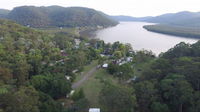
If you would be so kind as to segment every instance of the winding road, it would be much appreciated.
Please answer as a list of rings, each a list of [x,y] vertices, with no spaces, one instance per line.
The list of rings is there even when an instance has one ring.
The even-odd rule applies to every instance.
[[[97,69],[96,65],[95,67],[94,67],[89,71],[86,73],[82,75],[84,75],[82,79],[77,82],[73,83],[72,85],[72,89],[75,89],[82,85],[82,84],[90,78],[90,76],[92,76]]]

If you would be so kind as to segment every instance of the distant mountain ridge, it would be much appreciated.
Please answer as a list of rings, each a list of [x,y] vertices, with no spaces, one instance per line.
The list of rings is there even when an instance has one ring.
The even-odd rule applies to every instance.
[[[111,16],[111,18],[112,18],[119,21],[137,21],[148,22],[155,23],[166,24],[179,26],[192,27],[200,27],[200,12],[196,12],[182,11],[183,12],[173,13],[169,13],[158,16],[152,17],[142,17],[136,18],[138,17],[124,16]]]
[[[68,7],[54,6],[44,7],[26,6],[20,6],[22,7],[17,7],[12,10],[5,16],[5,13],[4,16],[5,17],[18,23],[26,26],[37,27],[68,27],[87,26],[101,26],[105,27],[117,25],[119,23],[118,22],[107,17],[104,13],[97,11],[93,9],[81,7]]]
[[[153,18],[151,16],[147,17],[137,17],[127,16],[121,15],[119,16],[109,16],[113,19],[119,21],[146,21],[151,18]]]
[[[6,18],[10,11],[11,10],[1,9],[0,10],[0,18]]]

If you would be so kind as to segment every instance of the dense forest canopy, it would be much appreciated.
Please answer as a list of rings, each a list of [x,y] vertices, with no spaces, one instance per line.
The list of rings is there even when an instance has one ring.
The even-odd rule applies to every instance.
[[[3,112],[62,112],[65,110],[61,104],[57,100],[64,97],[65,98],[67,94],[69,94],[71,90],[71,84],[75,76],[72,71],[78,69],[76,70],[81,70],[82,66],[89,62],[94,58],[89,56],[90,49],[85,47],[79,49],[75,48],[74,37],[70,37],[69,35],[60,33],[52,34],[48,34],[43,32],[28,28],[7,20],[0,20],[0,111]],[[83,97],[79,97],[71,106],[72,107],[81,100],[86,102]],[[69,80],[66,79],[66,76],[72,78]]]
[[[142,27],[149,31],[160,33],[172,35],[179,36],[187,37],[192,38],[200,38],[200,27],[188,27],[178,26],[162,24],[159,24],[155,25],[146,25]]]
[[[104,86],[99,91],[99,98],[98,105],[104,112],[200,112],[200,41],[192,45],[181,42],[166,52],[161,54],[157,57],[150,51],[133,51],[131,45],[118,42],[112,44],[96,39],[90,39],[79,36],[72,33],[63,32],[49,33],[35,29],[30,28],[23,26],[11,21],[1,19],[0,22],[0,112],[80,112],[87,111],[90,107],[90,103],[86,97],[83,88],[71,95],[72,89],[72,85],[77,75],[75,72],[81,73],[84,67],[94,61],[98,61],[97,65],[101,65],[105,63],[108,65],[104,70],[104,78],[108,78],[112,77],[115,83],[102,79],[99,80]],[[31,10],[31,17],[35,19],[28,18],[40,27],[48,25],[60,25],[57,17],[63,16],[67,18],[67,15],[73,15],[68,18],[74,26],[78,26],[72,21],[78,21],[80,26],[85,25],[88,20],[88,15],[94,19],[89,22],[95,21],[95,25],[99,25],[98,21],[99,15],[94,14],[94,10],[86,9],[88,13],[84,13],[84,8],[70,8],[68,13],[65,8],[53,6],[51,7],[18,7],[8,14],[13,14],[19,11],[24,17]],[[80,18],[75,18],[80,15],[71,12],[76,12],[81,13]],[[27,12],[23,13],[23,8],[27,8]],[[63,23],[69,24],[68,21],[62,20]],[[66,12],[66,16],[58,12]],[[49,17],[50,15],[52,19],[45,19]],[[56,23],[50,21],[58,21]],[[95,68],[101,70],[103,68]]]

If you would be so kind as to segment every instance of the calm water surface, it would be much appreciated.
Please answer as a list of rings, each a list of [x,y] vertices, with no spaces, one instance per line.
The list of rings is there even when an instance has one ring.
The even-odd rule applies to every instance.
[[[141,50],[143,49],[150,50],[157,54],[157,55],[162,52],[164,52],[171,48],[177,44],[181,42],[184,42],[192,44],[198,41],[197,39],[188,38],[173,36],[156,33],[150,32],[144,29],[143,28],[144,25],[148,25],[152,23],[136,22],[121,22],[120,24],[114,27],[112,27],[97,31],[96,34],[96,38],[102,39],[103,40],[108,43],[108,42],[112,43],[116,41],[119,41],[123,43],[130,43],[132,46],[134,50]]]

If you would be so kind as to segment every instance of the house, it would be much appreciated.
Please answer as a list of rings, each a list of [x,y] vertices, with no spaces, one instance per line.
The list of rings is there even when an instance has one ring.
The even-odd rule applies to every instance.
[[[56,63],[60,63],[64,64],[64,59],[63,59],[56,61]]]
[[[90,107],[89,112],[100,112],[100,108],[91,108]]]
[[[79,39],[74,39],[75,45],[74,47],[77,49],[78,49],[81,42],[81,40]]]
[[[78,46],[81,42],[80,39],[76,39],[74,40],[76,45]]]
[[[65,96],[67,97],[65,98],[68,98],[74,94],[75,92],[75,90],[71,90],[71,92]]]
[[[105,55],[104,54],[100,54],[101,57],[105,57]]]
[[[104,64],[103,63],[102,68],[107,68],[108,66],[107,62],[106,64]]]
[[[131,82],[136,80],[137,78],[137,76],[132,77],[134,78],[130,78],[127,82],[126,80],[127,83],[131,83]]]
[[[121,65],[128,63],[125,61],[123,61],[118,64]]]
[[[71,76],[67,76],[66,74],[65,78],[68,80],[72,79],[71,78]]]
[[[91,44],[89,43],[85,43],[85,46],[89,46]]]
[[[131,62],[133,59],[133,57],[127,57],[126,60],[127,62]]]
[[[67,56],[67,54],[64,50],[60,50],[61,55],[63,56]]]
[[[78,71],[78,69],[76,69],[71,72],[73,73],[77,73]]]

